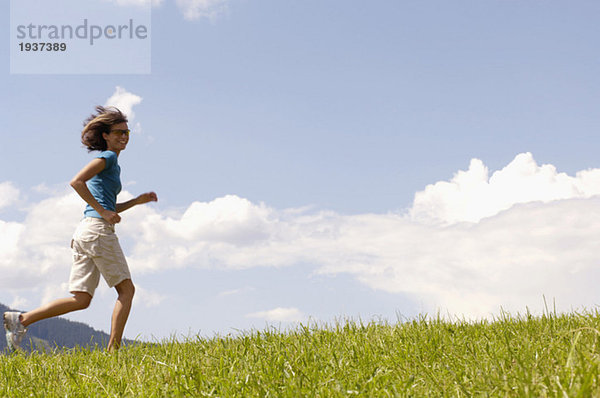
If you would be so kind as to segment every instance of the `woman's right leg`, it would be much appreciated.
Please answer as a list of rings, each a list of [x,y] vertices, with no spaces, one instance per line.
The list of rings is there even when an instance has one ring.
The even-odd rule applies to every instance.
[[[88,307],[92,299],[91,295],[85,292],[73,292],[73,297],[58,299],[42,306],[36,309],[22,314],[21,317],[21,323],[26,327],[35,322],[45,319],[65,314],[71,312],[84,309]]]
[[[135,291],[135,287],[130,279],[127,279],[115,286],[118,296],[113,312],[111,326],[111,333],[107,349],[110,352],[117,350],[120,348],[123,333],[130,311]]]

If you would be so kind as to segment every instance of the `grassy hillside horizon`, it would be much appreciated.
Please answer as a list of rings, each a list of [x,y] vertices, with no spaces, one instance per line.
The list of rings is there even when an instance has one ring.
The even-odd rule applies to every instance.
[[[365,323],[348,321],[327,326],[305,325],[283,332],[272,329],[243,333],[239,336],[197,337],[185,341],[167,340],[156,344],[142,343],[126,347],[113,356],[103,351],[79,348],[57,353],[18,353],[4,357],[0,363],[0,396],[37,396],[43,391],[56,396],[108,395],[113,396],[211,396],[220,397],[241,396],[415,396],[598,396],[600,392],[600,314],[594,311],[578,313],[512,316],[507,313],[492,321],[466,322],[424,317],[393,325],[376,322]]]

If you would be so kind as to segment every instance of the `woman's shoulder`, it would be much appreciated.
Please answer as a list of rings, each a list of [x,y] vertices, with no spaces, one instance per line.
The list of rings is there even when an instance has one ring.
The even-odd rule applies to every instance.
[[[112,151],[107,150],[99,153],[96,158],[102,158],[106,160],[106,166],[109,167],[116,163],[117,163],[117,155],[116,153]]]
[[[117,158],[117,154],[113,151],[107,150],[100,152],[97,157],[108,158],[113,158],[111,157]]]

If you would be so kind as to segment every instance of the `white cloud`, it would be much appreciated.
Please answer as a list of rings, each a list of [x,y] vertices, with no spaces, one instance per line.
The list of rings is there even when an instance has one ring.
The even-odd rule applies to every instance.
[[[247,314],[246,317],[249,318],[254,318],[263,319],[268,321],[279,322],[301,322],[307,319],[305,315],[301,311],[296,308],[286,308],[278,307],[273,309],[265,311],[261,311]]]
[[[183,212],[160,211],[153,205],[137,207],[124,214],[118,232],[122,240],[132,243],[125,250],[133,273],[167,272],[171,269],[191,267],[233,269],[293,266],[297,264],[313,264],[312,272],[333,275],[347,273],[373,289],[404,294],[423,304],[423,311],[434,312],[438,310],[475,317],[497,313],[501,307],[510,311],[540,308],[543,295],[550,300],[555,298],[559,309],[581,306],[592,306],[600,302],[598,256],[597,243],[600,239],[599,169],[581,171],[572,176],[560,173],[551,165],[537,166],[530,154],[522,154],[491,177],[481,161],[473,160],[468,171],[460,172],[449,182],[438,182],[417,193],[413,207],[405,214],[383,214],[341,215],[334,212],[291,209],[278,210],[231,195],[208,202],[194,202]],[[0,288],[12,288],[16,279],[27,289],[58,283],[67,279],[71,260],[68,243],[84,204],[74,193],[62,193],[32,205],[23,223],[0,221]],[[285,309],[276,312],[262,311],[251,316],[284,317]],[[160,302],[161,298],[150,298],[148,302]],[[125,191],[123,199],[132,196]],[[219,296],[237,293],[229,291]]]
[[[165,217],[147,208],[136,214],[137,242],[131,256],[132,263],[139,272],[187,266],[239,269],[260,266],[290,266],[301,263],[318,265],[318,272],[330,274],[348,273],[374,289],[410,295],[430,311],[441,309],[472,316],[482,316],[503,308],[517,311],[540,304],[543,295],[556,298],[559,305],[591,305],[600,299],[595,287],[581,289],[596,265],[595,243],[600,237],[600,222],[593,217],[600,200],[593,195],[598,192],[598,169],[579,172],[573,177],[559,172],[551,165],[536,166],[531,154],[521,154],[505,168],[487,178],[487,170],[481,161],[474,160],[469,172],[459,172],[451,182],[434,184],[415,195],[415,204],[408,214],[371,214],[344,216],[332,212],[280,211],[233,196],[218,199],[209,203],[193,203],[181,217]]]
[[[197,20],[202,18],[206,18],[213,21],[221,15],[227,12],[229,0],[175,0],[178,7],[183,14],[184,18],[188,20]],[[154,7],[162,6],[163,0],[105,0],[120,6],[138,6],[143,7],[151,4]]]
[[[69,296],[68,282],[63,282],[61,283],[52,284],[48,284],[44,287],[43,294],[41,300],[40,305],[44,305],[53,301],[59,298],[65,297]]]
[[[196,20],[202,18],[206,18],[213,20],[227,11],[228,5],[228,0],[176,0],[177,5],[183,13],[185,19],[190,20]]]
[[[132,108],[142,102],[143,98],[135,94],[128,92],[123,87],[117,86],[112,96],[106,101],[105,106],[113,106],[117,108],[123,112],[128,118],[131,122],[135,117],[135,115]],[[141,126],[136,126],[137,129],[141,130]]]
[[[19,249],[17,244],[21,239],[24,227],[21,223],[13,222],[7,222],[0,220],[0,269],[6,268],[10,268],[10,265],[19,257]]]
[[[14,300],[8,306],[12,309],[22,309],[29,305],[29,303],[28,299],[19,296],[15,296]]]
[[[512,311],[523,311],[526,307],[539,308],[543,296],[556,299],[560,308],[575,306],[592,306],[600,301],[600,294],[595,285],[600,272],[597,268],[597,257],[595,243],[600,237],[600,216],[590,216],[600,205],[600,199],[572,199],[547,203],[532,203],[519,205],[476,224],[462,223],[447,227],[416,225],[400,217],[367,216],[351,221],[347,229],[353,233],[340,237],[345,247],[351,247],[353,242],[358,248],[346,260],[329,258],[319,272],[333,274],[343,272],[350,273],[372,288],[393,293],[407,293],[416,300],[422,301],[428,311],[440,310],[472,317],[486,316],[503,308]]]
[[[194,264],[207,267],[221,265],[240,269],[243,265],[234,264],[226,258],[228,252],[237,257],[238,253],[235,248],[242,247],[251,248],[268,240],[277,227],[275,211],[263,205],[256,205],[245,199],[232,195],[213,200],[209,203],[193,202],[181,216],[176,218],[164,216],[148,206],[133,209],[127,215],[128,222],[119,227],[122,232],[136,237],[130,260],[131,267],[139,272],[171,268],[185,267]]]
[[[134,301],[134,305],[140,304],[148,308],[159,306],[167,297],[167,296],[146,289],[141,286],[136,284],[135,290]]]
[[[138,122],[136,122],[132,129],[131,128],[132,133],[137,134],[142,134],[142,127],[140,123]]]
[[[81,199],[74,193],[63,192],[59,195],[50,197],[27,207],[27,214],[23,222],[7,222],[0,220],[0,271],[3,277],[0,283],[1,288],[14,288],[18,286],[28,288],[44,284],[56,284],[68,277],[71,259],[71,253],[69,245],[73,231],[73,226],[81,216],[83,207]]]
[[[4,208],[8,207],[18,202],[20,195],[20,191],[16,188],[12,182],[8,181],[9,182],[4,182],[0,183],[0,210]]]
[[[547,202],[560,199],[577,198],[586,198],[600,194],[600,169],[580,171],[573,177],[558,172],[553,165],[538,166],[531,153],[521,153],[504,168],[493,173],[491,177],[487,168],[480,159],[472,159],[467,171],[458,171],[450,181],[441,181],[427,186],[424,191],[417,192],[410,213],[415,220],[450,224],[463,221],[477,222],[483,218],[492,216],[518,203],[537,201]]]

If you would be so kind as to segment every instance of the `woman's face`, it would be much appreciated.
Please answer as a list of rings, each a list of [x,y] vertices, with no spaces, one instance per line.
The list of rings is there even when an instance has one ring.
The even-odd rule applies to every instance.
[[[107,150],[113,151],[117,153],[125,149],[129,139],[129,131],[127,123],[123,122],[112,126],[110,133],[104,133],[103,136],[107,143]]]

